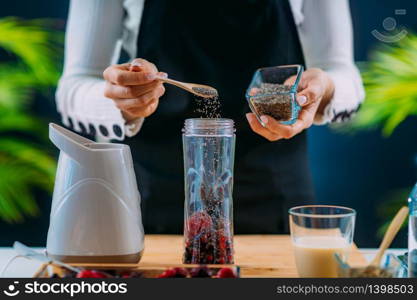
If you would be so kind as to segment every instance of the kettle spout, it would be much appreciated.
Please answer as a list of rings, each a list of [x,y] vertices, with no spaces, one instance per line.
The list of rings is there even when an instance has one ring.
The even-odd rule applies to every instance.
[[[93,141],[88,139],[81,136],[54,123],[49,123],[49,138],[56,147],[73,159],[81,164],[89,160],[91,151],[87,145],[96,143]]]

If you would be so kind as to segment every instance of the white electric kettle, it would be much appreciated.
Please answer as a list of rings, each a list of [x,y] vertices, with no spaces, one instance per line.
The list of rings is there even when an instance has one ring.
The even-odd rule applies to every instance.
[[[140,260],[144,247],[144,233],[142,223],[140,207],[140,195],[138,190],[129,146],[121,144],[107,143],[97,143],[76,134],[58,125],[51,123],[49,127],[49,138],[60,150],[58,165],[55,182],[47,242],[47,255],[62,262],[121,263],[136,263]]]

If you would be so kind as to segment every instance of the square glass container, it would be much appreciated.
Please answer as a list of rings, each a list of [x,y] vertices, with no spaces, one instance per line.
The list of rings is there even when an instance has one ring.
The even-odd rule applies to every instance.
[[[297,120],[299,112],[301,108],[296,101],[297,88],[304,69],[302,65],[286,65],[280,66],[261,68],[255,72],[246,93],[246,98],[249,104],[250,109],[254,113],[261,125],[265,127],[265,125],[260,118],[263,115],[269,115],[281,123],[287,125],[291,125]]]
[[[351,266],[345,263],[339,255],[335,254],[335,256],[338,266],[338,277],[345,278],[407,278],[407,268],[400,259],[396,256],[392,254],[387,254],[381,263],[380,267],[376,268],[367,268],[367,266]]]

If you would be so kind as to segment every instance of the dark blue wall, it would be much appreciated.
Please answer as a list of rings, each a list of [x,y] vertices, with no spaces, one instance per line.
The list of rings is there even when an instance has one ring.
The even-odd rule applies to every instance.
[[[383,221],[377,214],[377,210],[386,194],[395,189],[412,186],[417,180],[417,170],[415,160],[417,152],[417,119],[405,121],[389,139],[381,137],[380,133],[375,131],[353,135],[340,134],[326,127],[315,127],[310,130],[309,151],[317,198],[320,203],[346,205],[357,209],[358,215],[355,234],[357,243],[362,247],[376,247],[375,233]],[[375,29],[383,31],[382,22],[386,17],[394,17],[399,25],[403,25],[417,32],[417,1],[409,0],[394,1],[388,0],[351,0],[351,6],[355,38],[355,57],[357,61],[367,60],[369,51],[379,43],[370,32]],[[396,240],[395,246],[406,247],[406,235],[403,231],[401,236]],[[407,9],[407,16],[395,16],[394,9]]]
[[[310,147],[309,151],[318,201],[322,203],[347,205],[355,208],[359,211],[355,241],[362,247],[375,247],[376,243],[375,233],[381,221],[375,213],[384,195],[393,189],[411,186],[416,180],[415,156],[417,152],[416,126],[417,120],[409,120],[399,128],[391,138],[387,139],[381,138],[378,132],[361,133],[353,136],[337,133],[327,127],[315,127],[310,130]],[[352,0],[351,4],[355,33],[355,54],[356,60],[362,61],[367,59],[369,50],[379,42],[369,33],[374,29],[382,30],[382,21],[387,17],[394,16],[394,9],[407,9],[407,16],[395,16],[398,23],[417,31],[417,1],[411,0],[365,0]],[[21,240],[33,245],[42,245],[45,239],[48,223],[50,199],[44,196],[40,203],[43,210],[41,218],[30,220],[23,224],[10,226],[0,222],[0,245],[10,245],[14,239]],[[17,1],[3,1],[0,5],[0,16],[20,16],[26,18],[44,17],[66,19],[68,1],[28,0]],[[404,234],[397,241],[397,246],[406,246]],[[53,104],[49,104],[48,109],[50,114],[55,118]]]

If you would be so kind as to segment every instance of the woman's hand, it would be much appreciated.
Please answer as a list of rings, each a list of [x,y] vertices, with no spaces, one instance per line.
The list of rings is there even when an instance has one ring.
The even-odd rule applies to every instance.
[[[109,67],[104,71],[103,75],[106,82],[105,92],[104,93],[105,97],[113,99],[117,107],[121,110],[126,121],[130,121],[140,117],[146,117],[154,113],[159,103],[159,98],[164,94],[165,89],[162,83],[156,79],[156,75],[166,77],[167,73],[159,72],[155,65],[143,59],[135,59],[129,64],[113,65]]]
[[[330,77],[321,69],[313,68],[305,71],[303,74],[298,87],[297,101],[302,108],[300,111],[298,119],[293,125],[283,125],[273,118],[265,115],[260,117],[267,127],[263,127],[258,121],[253,113],[248,113],[246,116],[253,131],[271,141],[276,141],[282,139],[289,139],[301,132],[305,129],[310,127],[313,123],[316,113],[322,113],[324,109],[334,94],[334,84]],[[285,84],[292,84],[296,78],[292,77],[287,80]]]

